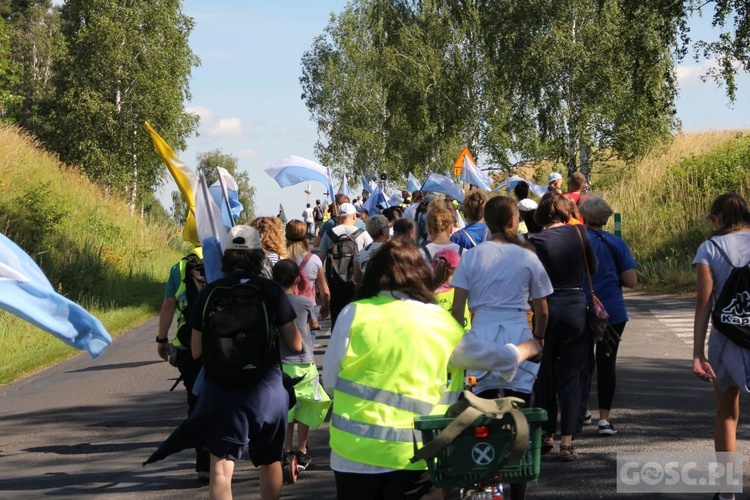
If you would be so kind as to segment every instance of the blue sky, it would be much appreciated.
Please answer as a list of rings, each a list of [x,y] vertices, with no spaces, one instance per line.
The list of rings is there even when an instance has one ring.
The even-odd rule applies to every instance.
[[[188,139],[188,149],[177,153],[188,166],[195,167],[197,154],[218,148],[238,158],[241,169],[246,170],[256,190],[256,215],[276,215],[281,202],[288,218],[299,218],[308,198],[304,191],[306,183],[281,189],[263,170],[285,156],[293,154],[313,160],[317,131],[301,98],[300,76],[302,54],[311,47],[314,37],[322,33],[332,13],[342,11],[346,0],[213,0],[186,0],[183,9],[186,14],[194,18],[196,25],[190,40],[192,50],[201,58],[202,66],[193,69],[191,84],[192,100],[185,105],[188,110],[201,115],[200,136]],[[685,131],[740,129],[750,129],[750,77],[742,75],[737,102],[730,108],[723,89],[710,82],[704,83],[698,78],[707,66],[689,60],[678,68],[681,92],[676,106]],[[168,183],[161,189],[160,197],[166,205],[175,185]],[[693,34],[700,35],[707,31],[708,20],[693,23]],[[322,185],[313,183],[311,201],[324,198]]]

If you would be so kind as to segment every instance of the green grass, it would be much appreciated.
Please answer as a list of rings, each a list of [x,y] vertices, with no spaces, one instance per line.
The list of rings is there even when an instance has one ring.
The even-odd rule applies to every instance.
[[[58,292],[79,303],[100,319],[114,337],[158,313],[169,268],[186,252],[185,244],[179,239],[180,229],[166,222],[150,221],[130,216],[126,202],[115,196],[105,196],[101,189],[73,170],[60,165],[57,159],[39,149],[32,139],[9,127],[0,127],[0,230],[34,258]],[[78,353],[51,335],[0,310],[0,348],[4,361],[0,369],[0,385]]]

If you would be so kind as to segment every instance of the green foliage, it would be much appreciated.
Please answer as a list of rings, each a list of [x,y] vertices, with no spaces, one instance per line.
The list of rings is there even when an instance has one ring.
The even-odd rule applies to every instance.
[[[122,2],[114,0],[69,0],[61,9],[61,27],[66,49],[65,55],[54,61],[54,95],[46,105],[51,116],[36,132],[50,149],[58,153],[65,163],[76,166],[112,193],[128,194],[131,215],[162,180],[165,170],[143,126],[146,119],[154,124],[168,143],[178,149],[184,148],[186,138],[197,126],[197,117],[184,111],[183,102],[189,98],[189,79],[191,68],[199,63],[188,44],[188,38],[194,22],[182,14],[180,0]]]
[[[115,195],[103,200],[101,190],[74,170],[59,168],[56,159],[35,149],[31,141],[19,135],[15,129],[0,126],[0,141],[4,153],[0,158],[0,230],[33,257],[57,291],[85,307],[102,320],[110,333],[116,334],[157,313],[163,296],[164,284],[170,268],[186,251],[177,226],[129,216],[126,200]],[[5,361],[0,369],[0,384],[76,353],[48,335],[0,310],[0,350],[5,353]]]
[[[677,180],[685,183],[686,187],[690,187],[699,192],[738,192],[747,188],[750,177],[750,137],[739,133],[730,147],[723,148],[706,155],[698,156],[693,155],[682,161],[671,169],[670,174]]]
[[[209,186],[218,180],[217,167],[225,168],[234,179],[237,184],[239,201],[243,206],[243,211],[241,218],[248,221],[254,219],[255,207],[254,197],[255,195],[255,187],[251,186],[248,173],[244,171],[239,171],[239,166],[238,159],[232,155],[223,153],[220,149],[215,149],[208,152],[199,153],[197,156],[198,165],[197,169],[198,173],[204,175]],[[178,207],[175,203],[173,211],[176,213]],[[185,209],[180,213],[185,213]],[[173,195],[173,202],[175,198]]]

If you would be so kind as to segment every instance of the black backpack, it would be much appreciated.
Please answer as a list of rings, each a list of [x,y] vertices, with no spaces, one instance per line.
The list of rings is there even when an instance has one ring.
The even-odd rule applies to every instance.
[[[353,283],[354,273],[354,260],[359,251],[355,240],[364,232],[359,228],[352,234],[345,233],[341,235],[336,235],[332,227],[327,233],[332,242],[330,249],[327,255],[325,267],[326,278],[329,285],[334,287],[343,285],[349,283]]]
[[[203,261],[196,255],[192,253],[183,257],[185,264],[184,280],[185,288],[185,294],[183,298],[178,299],[178,306],[181,314],[185,321],[177,332],[177,336],[180,343],[186,347],[190,346],[192,330],[189,324],[192,314],[192,308],[200,291],[204,288],[206,284],[205,271]]]
[[[321,221],[324,219],[324,215],[322,207],[316,206],[313,209],[313,216],[315,221]]]
[[[724,252],[715,241],[709,239],[729,265],[733,268],[723,287],[714,303],[712,314],[712,323],[715,328],[740,347],[750,350],[750,264],[740,267],[735,267]]]
[[[208,294],[203,312],[202,361],[207,377],[227,386],[235,386],[250,385],[260,379],[270,367],[279,364],[279,355],[269,310],[261,295],[258,286],[246,279],[239,283],[215,286]]]

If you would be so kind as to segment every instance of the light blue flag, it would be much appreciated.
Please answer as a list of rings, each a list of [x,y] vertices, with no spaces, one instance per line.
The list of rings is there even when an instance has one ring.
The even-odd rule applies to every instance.
[[[374,181],[370,180],[363,174],[361,174],[362,179],[363,189],[365,191],[369,194],[373,193],[377,185],[378,184]]]
[[[92,357],[98,357],[111,343],[111,337],[101,322],[77,304],[58,294],[35,262],[19,247],[0,232],[0,307],[50,333],[72,347],[88,351]]]
[[[490,185],[491,180],[487,174],[483,172],[469,159],[468,155],[464,155],[463,164],[460,179],[463,181],[478,187],[487,191],[491,191]]]
[[[379,185],[375,187],[373,192],[367,199],[363,204],[363,208],[367,211],[368,215],[373,215],[380,212],[376,208],[378,204],[385,208],[389,206],[386,198]]]
[[[322,183],[329,193],[335,193],[330,168],[310,160],[292,155],[283,158],[264,170],[267,174],[276,180],[280,187],[286,187],[298,184],[303,182],[314,181]]]
[[[537,196],[541,198],[546,194],[548,190],[546,186],[540,185],[522,178],[518,176],[511,176],[507,180],[500,183],[492,192],[498,192],[504,189],[512,191],[519,182],[523,182],[527,183],[531,192]]]
[[[223,277],[224,273],[220,270],[223,252],[226,247],[227,233],[221,218],[221,211],[214,201],[206,184],[205,176],[201,173],[195,195],[195,208],[197,232],[202,246],[204,267],[207,284]]]
[[[344,194],[351,199],[351,191],[349,187],[346,175],[344,174],[342,183],[337,193]]]
[[[418,191],[421,189],[421,185],[415,176],[410,172],[409,171],[407,182],[407,190],[413,193],[414,191]]]
[[[450,177],[442,175],[432,172],[428,177],[422,186],[422,192],[435,192],[444,194],[453,198],[463,204],[464,198],[464,191],[450,179]]]
[[[229,229],[235,225],[235,221],[241,214],[244,209],[243,205],[240,203],[238,195],[238,186],[235,180],[227,170],[221,167],[217,167],[217,171],[219,176],[219,180],[212,184],[209,188],[210,195],[218,208],[220,206],[223,225]]]

